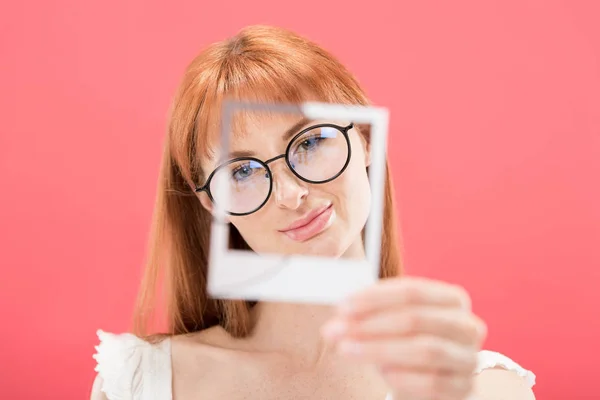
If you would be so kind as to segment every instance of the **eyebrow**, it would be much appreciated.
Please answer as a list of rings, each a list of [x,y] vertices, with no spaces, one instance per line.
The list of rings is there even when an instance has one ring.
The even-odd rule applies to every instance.
[[[282,136],[282,139],[286,141],[296,134],[310,122],[312,121],[305,117],[303,117],[297,122],[292,126],[285,131]]]
[[[305,127],[311,120],[305,117],[303,117],[293,125],[284,131],[282,135],[282,140],[287,141],[291,139],[295,134],[299,133],[301,129]],[[249,157],[254,155],[254,152],[250,151],[233,151],[228,154],[229,159],[245,157]]]

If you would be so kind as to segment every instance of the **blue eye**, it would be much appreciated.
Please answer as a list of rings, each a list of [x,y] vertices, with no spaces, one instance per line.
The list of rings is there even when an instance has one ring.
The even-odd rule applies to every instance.
[[[248,165],[244,165],[237,168],[232,172],[232,176],[236,179],[238,180],[246,178],[252,174],[252,170]]]
[[[321,141],[325,139],[319,135],[320,136],[313,136],[306,138],[299,143],[298,146],[299,149],[304,151],[311,150],[317,147]]]
[[[260,164],[255,161],[251,161],[240,165],[235,168],[235,169],[231,171],[232,178],[237,181],[242,181],[247,179],[251,177],[258,171],[264,170]]]

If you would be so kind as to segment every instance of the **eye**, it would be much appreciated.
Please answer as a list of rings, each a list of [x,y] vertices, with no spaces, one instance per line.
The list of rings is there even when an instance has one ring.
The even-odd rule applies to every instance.
[[[314,135],[304,138],[299,142],[297,147],[299,150],[306,151],[311,150],[317,147],[322,140],[327,139],[318,134],[314,134]]]
[[[243,180],[249,177],[253,174],[254,170],[249,164],[244,164],[239,166],[232,171],[232,177],[236,180]]]

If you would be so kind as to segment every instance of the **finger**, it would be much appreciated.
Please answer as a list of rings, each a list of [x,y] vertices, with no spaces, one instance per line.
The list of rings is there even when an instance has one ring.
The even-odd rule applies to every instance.
[[[391,365],[396,367],[429,371],[437,371],[473,373],[477,365],[477,352],[467,346],[463,346],[443,338],[424,335],[397,339],[358,340],[344,339],[339,342],[337,346],[338,351],[347,356],[367,362],[382,365]]]
[[[440,373],[428,373],[397,368],[384,368],[381,372],[383,377],[386,381],[393,389],[395,395],[400,399],[411,399],[419,400],[431,399],[450,400],[465,399],[473,389],[473,375]]]
[[[392,278],[384,280],[359,293],[352,296],[341,304],[339,310],[344,315],[358,315],[395,306],[410,305],[424,305],[459,308],[470,310],[471,306],[470,298],[467,292],[459,286],[442,282],[420,278],[405,278]]]
[[[324,328],[325,337],[332,338],[344,336],[361,340],[377,338],[420,335],[428,335],[437,336],[469,346],[479,347],[485,338],[487,330],[483,321],[473,314],[457,309],[426,307],[412,307],[404,309],[395,309],[368,314],[364,319],[354,320],[347,318],[337,318]]]

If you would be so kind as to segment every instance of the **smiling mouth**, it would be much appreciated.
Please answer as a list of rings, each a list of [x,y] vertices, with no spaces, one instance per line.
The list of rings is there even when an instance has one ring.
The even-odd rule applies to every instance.
[[[306,216],[293,223],[285,229],[280,231],[294,241],[302,242],[310,239],[316,236],[325,230],[331,225],[335,218],[335,211],[332,203],[327,206],[313,211]]]

